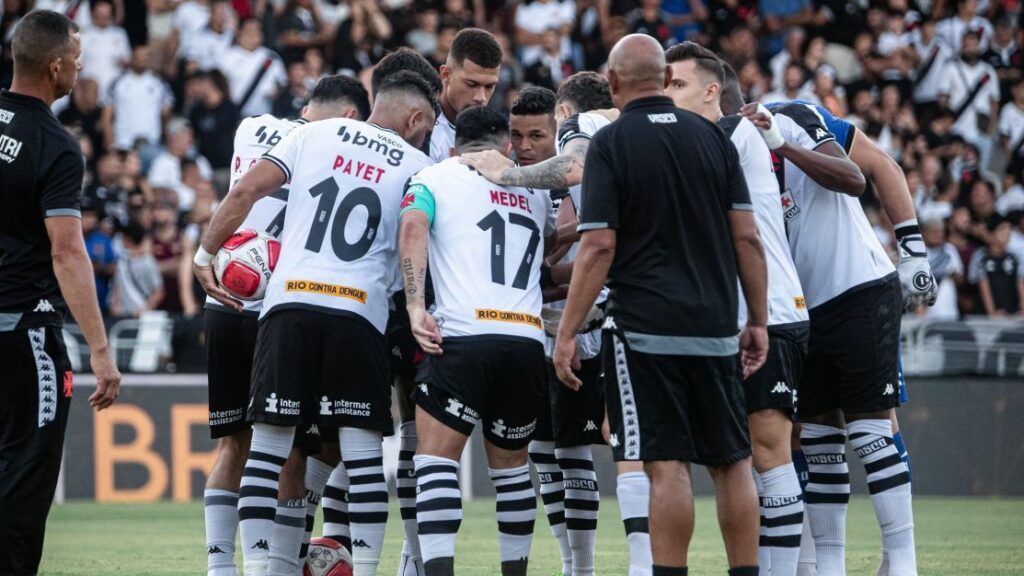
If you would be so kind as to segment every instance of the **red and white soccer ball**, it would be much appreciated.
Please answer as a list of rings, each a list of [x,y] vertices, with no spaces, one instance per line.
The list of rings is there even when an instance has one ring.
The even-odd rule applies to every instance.
[[[218,251],[214,260],[214,270],[216,278],[222,287],[234,297],[244,301],[255,301],[263,298],[270,278],[278,259],[280,251],[280,242],[269,235],[246,229],[238,231],[227,240]]]
[[[315,538],[310,541],[306,563],[303,567],[303,576],[352,576],[353,572],[352,559],[350,554],[346,548],[335,540],[328,538]]]

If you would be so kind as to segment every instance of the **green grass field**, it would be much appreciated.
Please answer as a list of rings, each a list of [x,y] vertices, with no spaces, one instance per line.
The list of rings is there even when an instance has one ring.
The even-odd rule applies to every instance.
[[[204,533],[201,503],[180,504],[108,505],[73,503],[55,507],[50,517],[41,574],[45,576],[172,575],[205,575]],[[1004,575],[1024,575],[1024,499],[930,498],[915,498],[919,570],[923,576]],[[493,516],[493,501],[483,500],[468,503],[457,546],[456,565],[461,576],[480,576],[498,574],[497,532]],[[855,498],[849,509],[847,563],[849,575],[873,575],[879,556],[879,536],[869,499]],[[726,562],[715,518],[713,501],[705,498],[698,501],[696,533],[691,547],[690,574],[697,576],[726,574]],[[602,575],[626,575],[627,548],[615,501],[602,501],[597,552],[597,572]],[[539,515],[529,574],[548,576],[558,573],[560,565],[557,548],[542,513]],[[394,575],[401,544],[401,526],[396,508],[392,507],[385,552],[379,573],[384,576]]]

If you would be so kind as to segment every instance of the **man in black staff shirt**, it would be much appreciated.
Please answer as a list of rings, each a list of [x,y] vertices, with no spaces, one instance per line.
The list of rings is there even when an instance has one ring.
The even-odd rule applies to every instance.
[[[583,234],[553,359],[560,379],[572,389],[581,384],[569,368],[578,364],[574,334],[607,278],[610,293],[604,330],[604,362],[611,447],[616,460],[643,461],[651,483],[649,525],[655,576],[685,576],[688,544],[695,524],[688,462],[706,465],[715,483],[720,521],[732,576],[757,576],[759,525],[758,501],[751,473],[751,454],[741,377],[750,375],[764,363],[768,345],[765,259],[736,148],[716,125],[695,114],[677,109],[664,92],[671,78],[662,47],[649,36],[631,35],[619,41],[609,56],[609,77],[613,100],[623,112],[619,120],[594,134],[585,162],[579,231]],[[737,338],[737,271],[749,309],[748,324]]]
[[[67,308],[74,315],[91,349],[91,367],[97,379],[97,390],[88,400],[98,411],[110,406],[118,396],[120,376],[111,358],[97,300],[92,267],[84,244],[79,207],[84,168],[80,147],[50,112],[51,103],[69,93],[81,68],[78,28],[64,15],[39,10],[27,14],[19,23],[13,36],[14,77],[10,91],[0,92],[0,367],[0,514],[0,576],[35,576],[41,558],[45,524],[57,482],[73,385],[71,367],[62,338],[61,328]]]

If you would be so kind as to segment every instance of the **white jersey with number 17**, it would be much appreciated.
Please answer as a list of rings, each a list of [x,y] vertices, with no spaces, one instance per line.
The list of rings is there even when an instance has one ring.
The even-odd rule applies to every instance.
[[[410,177],[430,163],[428,158],[393,132],[368,123],[346,119],[328,119],[305,125],[293,131],[263,157],[278,165],[290,182],[287,208],[278,264],[270,280],[264,301],[263,316],[275,310],[290,308],[308,309],[330,314],[355,314],[364,318],[383,334],[387,322],[390,291],[397,266],[398,217],[403,194]]]
[[[430,220],[429,263],[434,289],[436,308],[434,315],[441,327],[442,336],[500,335],[524,337],[543,343],[544,333],[540,317],[542,300],[540,285],[540,266],[543,258],[544,240],[554,229],[554,215],[549,194],[544,190],[500,186],[489,182],[456,158],[451,158],[422,171],[414,177],[402,205],[404,210],[423,210]]]

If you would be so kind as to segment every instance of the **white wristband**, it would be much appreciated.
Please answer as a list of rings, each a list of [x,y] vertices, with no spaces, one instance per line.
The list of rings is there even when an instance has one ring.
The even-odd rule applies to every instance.
[[[199,246],[195,255],[193,262],[197,265],[203,267],[209,266],[213,262],[214,255],[209,253],[201,246]]]

